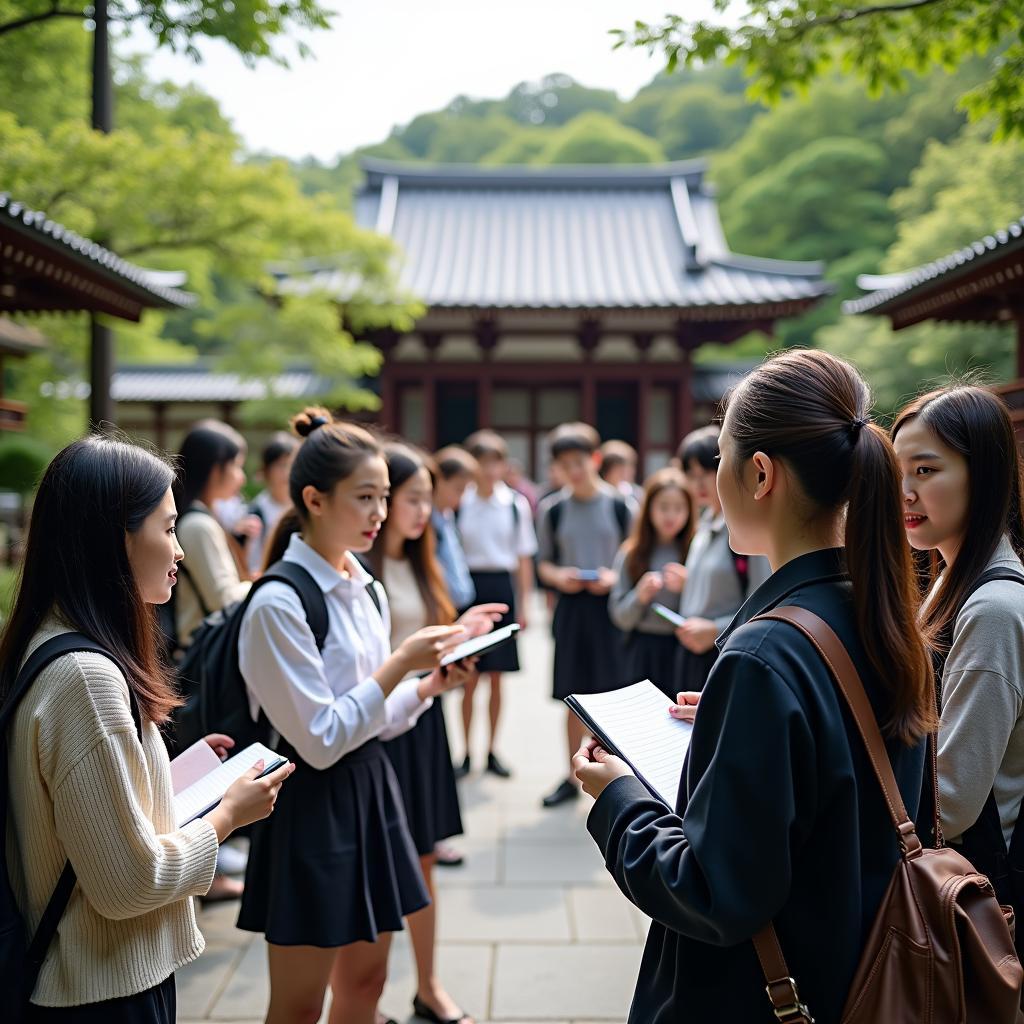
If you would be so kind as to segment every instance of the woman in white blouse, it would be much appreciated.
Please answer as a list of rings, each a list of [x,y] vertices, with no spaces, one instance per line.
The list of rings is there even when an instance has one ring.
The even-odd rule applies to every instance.
[[[255,829],[238,927],[263,933],[268,941],[271,990],[267,1024],[316,1024],[329,983],[332,993],[331,1024],[376,1024],[392,932],[402,930],[402,918],[426,906],[428,898],[395,778],[380,741],[409,730],[438,694],[465,683],[467,668],[438,669],[441,657],[465,632],[458,626],[421,628],[391,653],[388,604],[352,553],[369,550],[386,516],[389,471],[376,442],[363,428],[334,422],[325,410],[309,409],[292,422],[303,438],[289,477],[294,510],[281,521],[268,558],[282,557],[304,568],[324,592],[330,628],[319,652],[295,590],[274,581],[257,590],[243,618],[238,655],[255,714],[262,711],[281,736],[280,747],[297,762],[290,800],[278,804],[275,827]],[[411,672],[432,670],[423,678],[407,678]]]

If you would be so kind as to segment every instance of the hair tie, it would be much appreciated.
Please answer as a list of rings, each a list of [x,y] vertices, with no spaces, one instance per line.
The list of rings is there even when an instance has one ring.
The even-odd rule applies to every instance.
[[[320,427],[328,425],[329,422],[324,416],[316,415],[310,419],[309,423],[310,433],[319,428]]]
[[[868,420],[860,417],[856,417],[849,423],[848,432],[852,440],[856,442],[859,437],[861,430],[867,425]]]

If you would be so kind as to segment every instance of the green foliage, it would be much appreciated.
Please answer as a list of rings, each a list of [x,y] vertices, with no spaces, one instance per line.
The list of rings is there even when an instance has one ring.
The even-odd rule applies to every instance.
[[[286,58],[273,47],[282,36],[291,31],[329,28],[332,14],[315,0],[233,0],[229,3],[213,3],[201,0],[108,0],[109,19],[113,25],[142,26],[151,33],[158,45],[185,54],[197,61],[201,58],[196,43],[203,38],[218,39],[232,46],[250,66],[262,57],[286,66]],[[1,0],[0,5],[0,35],[26,35],[41,25],[56,19],[85,22],[91,11],[90,5],[70,0],[60,3],[55,0]],[[308,45],[298,41],[295,48],[300,56],[308,56]]]
[[[739,96],[727,94],[710,85],[696,84],[670,94],[660,106],[655,118],[655,134],[669,159],[685,159],[725,149],[741,136],[757,110]]]
[[[539,155],[536,162],[545,164],[638,163],[658,162],[664,160],[664,153],[658,143],[637,131],[621,124],[605,114],[587,113],[576,118],[553,135],[549,143]]]
[[[904,89],[907,70],[920,74],[938,68],[950,71],[974,55],[984,55],[989,62],[984,81],[961,94],[960,102],[974,120],[993,115],[999,136],[1024,134],[1024,0],[907,0],[890,3],[861,0],[748,0],[742,5],[726,0],[714,0],[715,14],[725,16],[731,7],[741,8],[739,16],[700,21],[673,14],[653,25],[638,20],[630,30],[615,29],[616,46],[632,45],[663,54],[668,69],[723,60],[737,62],[753,76],[752,95],[773,102],[794,88],[805,89],[830,71],[839,70],[862,79],[876,98],[885,89]]]
[[[4,438],[0,443],[0,490],[15,492],[25,496],[34,490],[53,453],[50,449],[31,437],[14,435]]]

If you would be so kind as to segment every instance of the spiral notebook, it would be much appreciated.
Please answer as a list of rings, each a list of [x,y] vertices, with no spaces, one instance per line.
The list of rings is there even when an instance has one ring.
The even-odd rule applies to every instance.
[[[653,794],[670,808],[675,808],[686,754],[694,725],[674,718],[668,713],[673,702],[648,679],[608,693],[570,695],[564,701],[602,746],[627,762],[637,776]]]

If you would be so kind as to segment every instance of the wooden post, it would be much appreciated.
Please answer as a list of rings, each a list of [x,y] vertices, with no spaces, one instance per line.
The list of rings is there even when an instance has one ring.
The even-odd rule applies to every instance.
[[[694,406],[692,385],[693,381],[692,353],[695,346],[692,327],[681,320],[676,326],[675,338],[679,353],[679,381],[676,406],[677,418],[677,430],[680,440],[693,429],[693,416]]]
[[[165,402],[156,402],[153,406],[153,427],[156,445],[160,451],[167,451],[167,406]]]
[[[586,318],[581,321],[578,331],[578,342],[583,356],[581,399],[581,420],[597,428],[597,409],[596,382],[593,364],[594,353],[600,342],[602,330],[599,320]]]
[[[1017,375],[1018,379],[1024,379],[1024,313],[1020,313],[1016,318],[1017,338]]]
[[[424,367],[423,389],[424,393],[424,428],[423,447],[429,451],[436,450],[437,430],[437,387],[436,372],[433,364]]]

